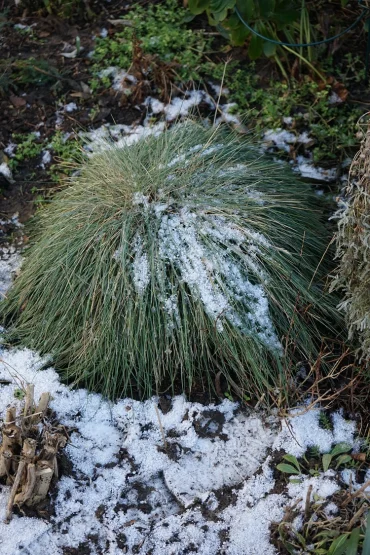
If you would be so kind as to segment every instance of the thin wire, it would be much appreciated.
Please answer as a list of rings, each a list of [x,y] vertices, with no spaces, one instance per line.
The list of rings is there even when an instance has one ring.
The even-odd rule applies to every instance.
[[[333,36],[323,40],[307,43],[291,43],[280,41],[264,36],[254,29],[245,21],[240,13],[239,9],[235,6],[235,11],[240,20],[246,28],[250,30],[254,34],[259,37],[273,44],[284,46],[288,46],[302,48],[306,47],[315,46],[328,43],[342,36],[357,26],[360,21],[370,12],[370,8],[363,5],[360,0],[358,5],[364,8],[361,13],[358,17],[348,28]]]

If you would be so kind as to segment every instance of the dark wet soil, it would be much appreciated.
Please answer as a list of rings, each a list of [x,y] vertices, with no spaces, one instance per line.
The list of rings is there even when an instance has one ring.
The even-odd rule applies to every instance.
[[[6,156],[4,149],[12,140],[12,135],[40,132],[40,141],[51,138],[57,129],[64,133],[75,133],[107,123],[131,124],[135,122],[140,123],[145,114],[122,99],[119,92],[108,89],[92,94],[88,85],[91,78],[91,61],[88,55],[94,48],[94,35],[99,35],[103,26],[109,30],[113,27],[107,20],[121,14],[128,2],[114,2],[103,8],[96,2],[97,16],[93,22],[70,22],[51,16],[27,16],[27,11],[19,13],[10,2],[8,14],[1,20],[0,49],[0,148],[0,164]],[[19,212],[19,220],[24,224],[36,210],[35,200],[40,194],[44,196],[58,186],[40,166],[40,157],[22,161],[13,173],[14,181],[10,181],[0,175],[0,218],[7,219]],[[71,102],[76,102],[78,109],[70,113],[63,112],[63,121],[58,123],[58,109]],[[74,51],[77,36],[80,40],[82,50],[76,58],[62,56]],[[16,28],[17,23],[31,27],[31,33]],[[32,64],[28,72],[21,71],[22,64]]]

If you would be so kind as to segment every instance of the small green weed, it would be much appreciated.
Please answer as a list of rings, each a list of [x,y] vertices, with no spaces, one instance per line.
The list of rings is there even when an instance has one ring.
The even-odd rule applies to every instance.
[[[15,389],[14,393],[14,397],[19,400],[23,400],[25,396],[25,391],[22,389]]]
[[[370,515],[365,526],[363,519],[369,508],[367,500],[360,496],[353,494],[345,488],[339,490],[330,499],[331,504],[335,504],[336,512],[329,517],[326,508],[328,500],[320,496],[320,491],[311,495],[311,489],[309,489],[306,496],[303,500],[304,506],[304,511],[295,505],[286,509],[283,521],[274,526],[275,539],[281,554],[291,554],[304,553],[316,555],[368,555],[370,551]],[[300,484],[306,476],[318,477],[329,468],[339,473],[344,467],[358,468],[361,463],[353,458],[350,453],[352,447],[345,443],[339,443],[334,445],[330,452],[321,455],[318,448],[310,448],[303,458],[298,459],[292,455],[288,454],[283,457],[284,462],[277,465],[278,470],[289,477],[289,484]],[[297,516],[300,520],[300,526],[295,521]]]
[[[321,456],[318,450],[319,449],[311,450],[307,458],[306,454],[300,461],[294,456],[287,453],[283,458],[286,462],[278,464],[276,468],[281,472],[288,475],[296,475],[309,474],[313,476],[318,476],[321,472],[325,472],[331,467],[337,470],[341,466],[350,463],[355,464],[355,462],[349,453],[353,449],[347,443],[339,443],[333,447],[331,451]]]
[[[76,135],[66,138],[62,132],[57,131],[48,146],[52,151],[57,163],[50,165],[49,172],[53,181],[59,181],[62,176],[70,176],[76,169],[76,163],[81,160],[83,154],[82,149],[82,140]]]
[[[28,85],[39,86],[49,85],[54,86],[64,77],[50,64],[45,60],[31,57],[23,60],[15,59],[0,60],[0,93],[4,94],[10,89],[16,91],[21,87],[23,88]]]
[[[326,412],[322,411],[319,416],[319,425],[324,429],[328,430],[332,430],[333,429],[333,425],[330,418]]]
[[[13,156],[9,161],[10,168],[14,170],[18,167],[19,163],[24,161],[32,159],[40,155],[44,147],[44,141],[40,141],[36,133],[31,133],[27,134],[14,134],[11,139],[18,145]]]

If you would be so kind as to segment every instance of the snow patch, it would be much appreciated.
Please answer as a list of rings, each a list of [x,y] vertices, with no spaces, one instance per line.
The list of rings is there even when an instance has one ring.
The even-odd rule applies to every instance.
[[[10,180],[12,180],[12,174],[11,170],[8,165],[4,162],[0,164],[0,174],[4,176],[6,178]]]
[[[10,403],[20,406],[22,401],[14,398],[14,390],[27,383],[35,383],[35,397],[48,390],[53,398],[51,406],[61,423],[73,429],[67,453],[73,465],[74,475],[63,476],[57,484],[55,514],[49,524],[40,519],[14,516],[9,526],[2,522],[9,488],[0,490],[0,551],[10,555],[28,555],[32,553],[49,553],[60,555],[66,547],[75,548],[95,535],[101,550],[109,540],[111,554],[130,553],[161,555],[165,553],[180,554],[189,549],[206,554],[213,555],[221,548],[230,555],[251,554],[278,555],[270,540],[270,524],[280,522],[288,505],[294,505],[304,514],[304,501],[311,485],[316,504],[321,501],[328,514],[335,514],[335,506],[330,506],[330,497],[340,488],[333,469],[316,477],[300,476],[300,483],[288,485],[286,493],[272,494],[275,483],[272,455],[277,448],[296,453],[294,436],[298,436],[301,444],[311,445],[316,428],[317,412],[289,416],[289,424],[279,432],[279,418],[240,412],[238,404],[225,399],[221,404],[205,406],[189,402],[182,396],[175,397],[168,412],[156,411],[157,397],[141,402],[126,398],[112,404],[96,394],[90,394],[85,390],[71,390],[60,382],[57,373],[51,368],[42,371],[46,361],[28,349],[2,349],[0,366],[0,379],[11,381],[9,385],[0,385],[0,418]],[[331,441],[353,440],[354,424],[346,422],[339,412],[333,416],[334,430],[322,439],[322,448],[330,448]],[[235,486],[234,500],[221,509],[219,501],[226,486]],[[354,471],[349,471],[348,482],[353,482]],[[163,444],[163,433],[166,437],[167,449]],[[209,512],[201,511],[200,502]],[[222,534],[227,538],[221,546]],[[299,518],[294,521],[299,528]]]
[[[75,102],[71,102],[65,105],[64,105],[63,109],[64,111],[69,113],[74,111],[78,109],[78,108]]]
[[[50,164],[52,159],[51,154],[49,150],[44,150],[42,153],[42,157],[40,165],[44,170],[46,166],[46,165]]]

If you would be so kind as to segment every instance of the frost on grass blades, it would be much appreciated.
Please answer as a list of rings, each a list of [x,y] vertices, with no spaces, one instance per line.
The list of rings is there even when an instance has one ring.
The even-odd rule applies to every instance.
[[[318,201],[305,184],[301,184],[288,168],[274,162],[251,143],[221,128],[208,129],[187,122],[157,136],[149,136],[130,146],[106,142],[90,156],[68,188],[56,196],[50,208],[39,215],[38,230],[21,272],[3,305],[10,336],[53,357],[57,366],[71,382],[84,384],[111,396],[126,394],[145,396],[177,382],[186,391],[195,383],[214,382],[215,374],[220,371],[243,391],[260,393],[284,386],[283,369],[313,356],[325,325],[333,321],[335,310],[325,292],[325,267],[319,264],[328,242],[321,222]]]

